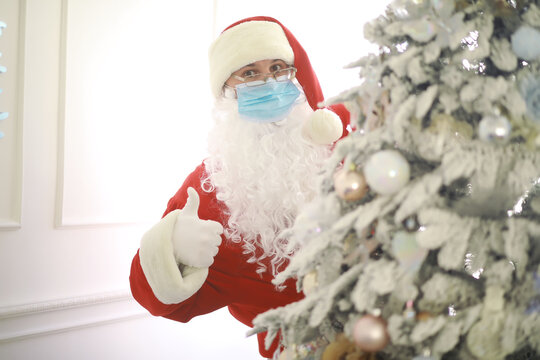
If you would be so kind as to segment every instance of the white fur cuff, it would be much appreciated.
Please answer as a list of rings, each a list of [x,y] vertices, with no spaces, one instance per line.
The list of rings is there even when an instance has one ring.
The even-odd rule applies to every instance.
[[[333,143],[341,137],[343,133],[343,125],[338,115],[327,109],[318,109],[305,121],[303,128],[303,135],[310,141],[319,145],[328,145]]]
[[[164,304],[175,304],[184,301],[198,291],[205,281],[208,275],[208,268],[201,268],[185,267],[182,274],[174,258],[172,241],[171,240],[174,227],[179,210],[176,210],[171,212],[164,217],[143,236],[139,252],[141,266],[148,282],[154,294],[158,300]]]

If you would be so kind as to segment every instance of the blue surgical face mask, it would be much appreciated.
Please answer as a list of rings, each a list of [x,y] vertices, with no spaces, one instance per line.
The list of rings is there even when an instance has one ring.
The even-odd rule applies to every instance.
[[[236,91],[238,102],[238,110],[241,117],[248,121],[263,123],[267,123],[280,121],[288,115],[300,93],[298,89],[290,79],[285,81],[269,81],[263,84],[254,86],[247,86],[243,84],[236,87]]]

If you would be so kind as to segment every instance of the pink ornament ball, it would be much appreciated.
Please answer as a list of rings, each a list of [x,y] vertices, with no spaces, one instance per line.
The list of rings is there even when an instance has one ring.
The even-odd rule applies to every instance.
[[[386,323],[384,319],[371,315],[365,315],[356,321],[353,331],[353,339],[356,345],[362,350],[368,352],[376,352],[382,350],[390,341]]]

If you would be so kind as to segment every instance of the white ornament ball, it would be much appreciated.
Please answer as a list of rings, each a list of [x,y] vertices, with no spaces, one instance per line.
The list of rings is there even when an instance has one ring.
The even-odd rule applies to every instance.
[[[527,25],[522,25],[511,37],[511,43],[513,52],[520,58],[529,61],[533,61],[540,58],[540,47],[536,44],[540,44],[540,31],[537,29]]]
[[[368,352],[374,352],[382,350],[390,341],[386,323],[382,318],[371,315],[365,315],[359,319],[354,326],[353,333],[353,338],[356,345],[362,350]]]
[[[487,116],[482,119],[479,124],[478,133],[479,138],[484,141],[493,143],[497,143],[502,144],[507,142],[510,137],[511,133],[511,125],[508,119],[504,116],[497,116],[493,115],[491,116]]]
[[[307,295],[311,294],[314,290],[318,288],[318,276],[316,271],[312,271],[304,276],[302,283],[302,289],[305,295]]]
[[[369,158],[364,167],[364,175],[370,188],[382,195],[389,195],[395,193],[404,187],[408,182],[410,178],[410,168],[409,164],[405,158],[400,152],[393,150],[383,150],[374,154]]]

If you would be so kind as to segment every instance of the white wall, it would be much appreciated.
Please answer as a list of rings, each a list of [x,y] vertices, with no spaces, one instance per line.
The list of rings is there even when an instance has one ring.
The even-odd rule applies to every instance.
[[[151,317],[130,297],[128,280],[130,263],[144,231],[161,216],[167,201],[187,175],[204,157],[210,110],[206,57],[208,44],[224,27],[243,17],[264,14],[278,18],[292,31],[308,52],[328,97],[355,84],[357,73],[340,69],[368,50],[366,43],[360,40],[363,21],[351,7],[360,2],[335,0],[330,8],[324,1],[275,1],[271,3],[246,0],[183,1],[169,0],[0,0],[0,19],[9,25],[0,38],[0,64],[8,67],[8,72],[0,76],[0,111],[10,111],[10,117],[0,122],[0,131],[6,135],[0,141],[0,359],[145,359],[149,357],[186,360],[224,358],[258,358],[255,338],[244,338],[246,328],[237,322],[224,310],[198,318],[186,325]],[[371,13],[363,8],[363,15],[371,19]]]
[[[226,310],[198,319],[187,325],[152,317],[130,298],[128,280],[130,264],[144,230],[160,217],[167,201],[187,174],[202,159],[208,116],[202,104],[208,104],[206,49],[211,38],[212,7],[210,2],[187,3],[174,1],[100,0],[1,0],[0,19],[9,25],[0,38],[1,64],[8,67],[8,72],[0,77],[0,110],[10,112],[10,117],[0,124],[0,130],[6,134],[0,141],[0,359],[145,359],[149,358],[202,359],[217,358],[225,351],[246,359],[257,358],[255,338],[245,339],[246,327],[233,320]]]

